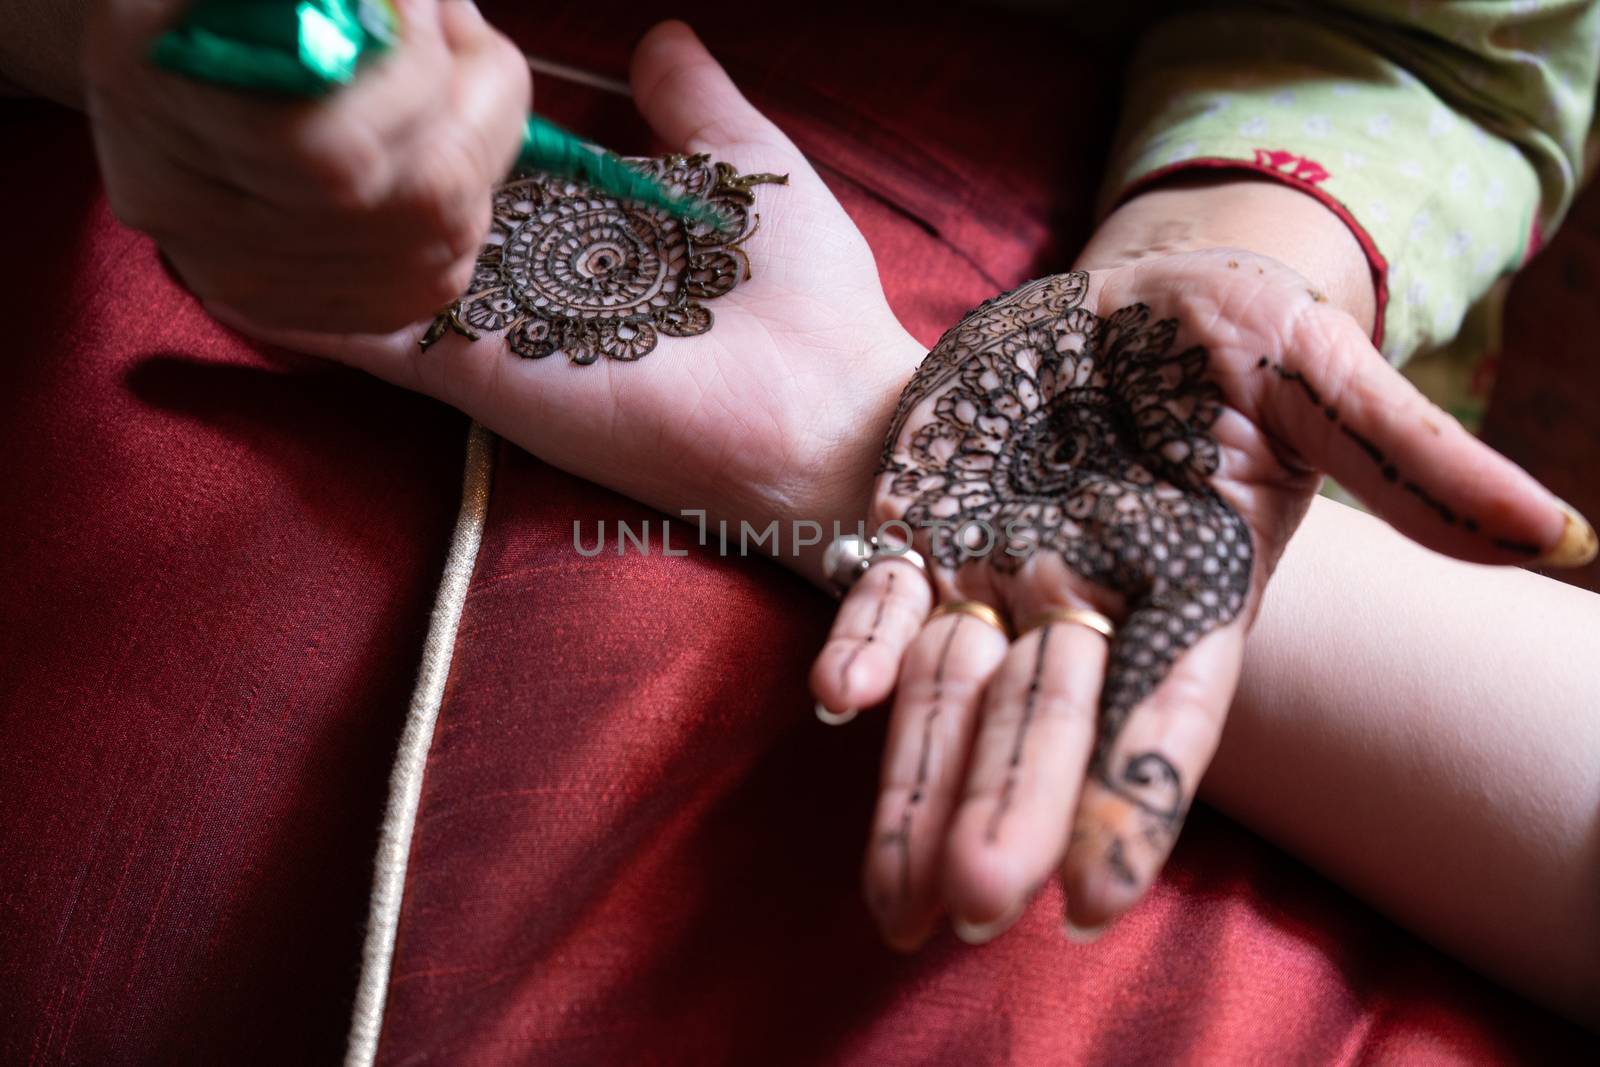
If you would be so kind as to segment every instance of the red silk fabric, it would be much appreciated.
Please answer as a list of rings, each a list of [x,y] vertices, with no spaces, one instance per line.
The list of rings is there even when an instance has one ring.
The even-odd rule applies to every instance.
[[[0,103],[0,132],[11,153],[0,171],[6,352],[0,360],[0,1038],[0,1063],[326,1063],[344,1041],[385,785],[458,499],[465,418],[327,363],[262,354],[213,323],[163,270],[151,242],[116,225],[101,194],[82,119],[44,105]]]
[[[1587,1036],[1472,975],[1223,818],[1198,810],[1152,896],[1094,946],[1072,946],[1054,933],[1060,896],[1047,890],[1012,934],[978,950],[943,935],[911,958],[879,947],[856,889],[884,726],[881,715],[832,731],[811,717],[804,671],[827,626],[829,602],[772,565],[711,555],[579,558],[571,524],[650,518],[648,511],[502,445],[488,523],[423,791],[379,1056],[381,1063],[1552,1063],[1593,1055]],[[109,218],[81,120],[39,105],[3,104],[0,130],[27,158],[0,169],[7,222],[3,296],[10,351],[0,371],[0,977],[0,1063],[332,1063],[343,1049],[387,776],[458,497],[465,420],[441,406],[322,363],[257,350],[210,322],[162,270],[151,245]],[[1020,14],[842,14],[815,22],[809,8],[777,26],[731,15],[699,27],[742,84],[809,154],[873,244],[894,308],[925,342],[980,298],[1063,263],[1084,232],[1115,103],[1115,55]],[[506,3],[496,15],[535,53],[618,76],[649,12]],[[540,79],[540,110],[627,149],[650,147],[622,102]]]

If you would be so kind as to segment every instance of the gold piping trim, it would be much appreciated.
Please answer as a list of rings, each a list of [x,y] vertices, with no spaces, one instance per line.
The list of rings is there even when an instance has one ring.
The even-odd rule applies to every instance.
[[[390,979],[410,848],[417,816],[426,761],[440,713],[461,617],[482,539],[492,482],[495,436],[474,421],[468,434],[461,503],[422,653],[417,679],[390,779],[390,794],[380,833],[361,968],[345,1061],[346,1067],[370,1067],[376,1056]]]

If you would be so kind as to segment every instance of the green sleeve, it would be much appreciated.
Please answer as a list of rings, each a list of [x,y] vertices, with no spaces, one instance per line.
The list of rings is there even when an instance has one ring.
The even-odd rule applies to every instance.
[[[1458,0],[1443,2],[1346,0],[1323,3],[1229,3],[1189,11],[1160,21],[1143,40],[1133,63],[1123,124],[1107,191],[1111,203],[1174,170],[1201,167],[1246,168],[1298,187],[1338,212],[1363,244],[1373,268],[1380,304],[1375,341],[1393,363],[1448,344],[1470,323],[1483,324],[1486,299],[1498,278],[1518,268],[1567,211],[1579,183],[1600,64],[1600,4],[1567,0]]]

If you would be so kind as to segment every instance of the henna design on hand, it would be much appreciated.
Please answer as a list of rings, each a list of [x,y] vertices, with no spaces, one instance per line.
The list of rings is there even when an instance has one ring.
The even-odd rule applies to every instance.
[[[1268,370],[1284,381],[1298,386],[1311,406],[1320,409],[1325,419],[1337,426],[1341,433],[1364,452],[1388,482],[1397,484],[1436,514],[1446,526],[1459,526],[1468,533],[1477,534],[1482,533],[1479,521],[1470,515],[1461,515],[1437,498],[1419,483],[1406,476],[1377,445],[1345,423],[1334,406],[1323,404],[1320,392],[1301,372],[1290,370],[1281,363],[1262,355],[1256,365],[1258,369]],[[1541,549],[1536,544],[1494,536],[1491,540],[1496,547],[1531,557],[1539,556]]]
[[[1039,641],[1034,652],[1034,661],[1027,690],[1024,698],[1023,713],[1017,725],[1011,752],[1008,757],[1006,774],[1000,794],[986,829],[986,839],[991,843],[998,840],[1000,824],[1010,809],[1014,798],[1027,737],[1034,719],[1043,676],[1047,647],[1054,625],[1046,625],[1041,629]]]
[[[999,544],[983,561],[1001,572],[1015,572],[1034,552],[1054,552],[1080,577],[1124,595],[1130,609],[1109,652],[1093,766],[1101,781],[1171,833],[1182,820],[1186,793],[1176,768],[1158,752],[1131,753],[1112,768],[1109,755],[1129,713],[1157,687],[1178,657],[1209,631],[1232,620],[1245,607],[1254,563],[1251,531],[1209,483],[1220,462],[1210,430],[1221,411],[1220,390],[1205,378],[1209,354],[1198,345],[1173,353],[1176,320],[1152,321],[1148,307],[1133,304],[1103,318],[1082,307],[1088,275],[1078,272],[1032,282],[981,306],[943,336],[902,394],[881,465],[892,476],[891,493],[909,500],[905,521],[932,530],[931,557],[952,570],[972,559],[971,529],[996,532]],[[905,427],[914,412],[930,404],[931,419],[907,435]]]
[[[755,184],[787,182],[787,176],[767,174],[740,175],[728,164],[703,155],[662,157],[629,159],[629,163],[662,182],[674,195],[699,198],[713,207],[719,222],[684,221],[656,208],[626,202],[573,181],[535,173],[519,175],[495,191],[492,227],[467,294],[438,316],[420,342],[424,350],[450,330],[477,341],[481,333],[504,333],[512,352],[529,359],[564,352],[576,364],[592,364],[602,356],[631,362],[654,350],[659,335],[685,337],[706,333],[714,323],[711,311],[698,302],[724,295],[752,273],[742,247],[760,222],[752,210]]]
[[[967,353],[984,342],[1004,336],[1007,332],[1030,324],[1043,323],[1079,305],[1086,292],[1088,276],[1084,271],[1040,279],[990,299],[970,311],[958,324],[947,331],[918,367],[899,398],[880,461],[879,472],[904,470],[905,466],[895,460],[895,450],[911,412],[946,383],[958,371]]]
[[[849,672],[851,667],[861,652],[875,641],[883,620],[886,606],[893,597],[896,578],[894,571],[890,570],[887,574],[883,593],[878,601],[874,615],[867,634],[848,653],[840,665],[839,676],[841,686],[846,686]]]
[[[941,645],[934,676],[930,706],[923,718],[919,754],[915,779],[897,828],[880,834],[880,842],[899,851],[900,887],[899,895],[902,905],[911,898],[911,843],[918,814],[926,800],[930,774],[935,726],[944,709],[944,683],[950,650],[956,635],[967,620],[966,616],[958,615]],[[879,912],[886,911],[886,902],[879,901]]]

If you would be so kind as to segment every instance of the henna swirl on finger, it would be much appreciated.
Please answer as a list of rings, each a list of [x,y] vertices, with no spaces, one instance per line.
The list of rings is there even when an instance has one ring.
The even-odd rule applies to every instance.
[[[1093,767],[1103,784],[1173,831],[1184,815],[1186,791],[1176,768],[1158,752],[1129,753],[1113,768],[1109,757],[1129,714],[1163,681],[1175,661],[1205,634],[1235,618],[1245,605],[1252,575],[1253,549],[1249,527],[1210,484],[1220,460],[1211,429],[1222,409],[1220,390],[1206,378],[1208,352],[1198,345],[1175,352],[1176,320],[1153,320],[1147,307],[1133,304],[1103,318],[1082,307],[1088,277],[1080,272],[1036,281],[982,305],[942,337],[902,395],[882,461],[893,495],[906,499],[905,521],[932,531],[931,556],[946,568],[956,569],[980,555],[984,565],[1011,574],[1038,551],[1054,554],[1083,579],[1116,592],[1132,606],[1109,650]],[[971,534],[979,528],[998,541],[981,553]],[[925,412],[928,421],[906,430],[916,412]]]
[[[654,350],[660,336],[686,337],[705,333],[713,326],[713,313],[699,302],[725,295],[751,274],[743,246],[760,222],[752,210],[755,184],[786,182],[788,177],[768,174],[740,175],[729,165],[702,155],[628,159],[630,164],[661,181],[675,196],[697,198],[714,209],[718,222],[680,220],[658,208],[626,202],[571,180],[530,172],[515,177],[495,192],[491,230],[467,293],[437,318],[419,342],[425,350],[450,330],[476,341],[484,333],[502,333],[514,354],[536,360],[562,351],[574,364],[591,364],[602,358],[636,361]]]

